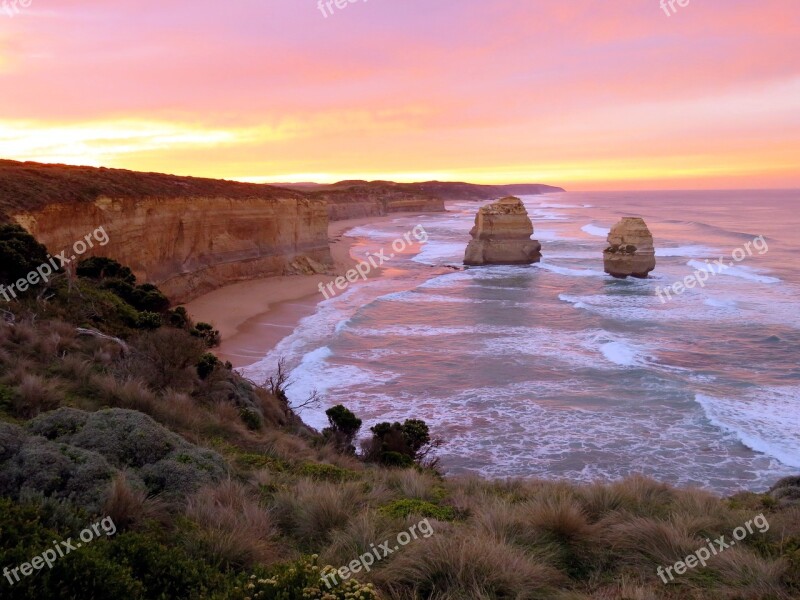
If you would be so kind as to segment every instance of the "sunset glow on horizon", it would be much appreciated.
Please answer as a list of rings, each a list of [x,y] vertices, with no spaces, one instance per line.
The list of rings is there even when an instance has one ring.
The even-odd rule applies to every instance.
[[[316,0],[243,0],[234,6],[221,3],[37,0],[13,17],[0,13],[0,158],[111,167],[268,183],[311,181],[327,183],[344,179],[459,180],[480,183],[545,183],[573,190],[775,188],[800,188],[800,5],[790,0],[694,0],[668,17],[656,0],[573,0],[566,2],[491,0],[377,0],[348,3],[324,17]]]

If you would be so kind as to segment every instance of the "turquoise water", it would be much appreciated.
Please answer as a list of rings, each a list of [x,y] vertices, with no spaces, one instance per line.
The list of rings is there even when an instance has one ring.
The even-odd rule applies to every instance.
[[[528,267],[491,267],[454,271],[447,265],[460,265],[478,203],[450,203],[446,214],[404,215],[393,220],[351,230],[357,259],[385,247],[419,224],[427,230],[429,242],[391,258],[383,273],[325,302],[266,358],[244,370],[251,378],[262,379],[283,355],[293,369],[289,398],[298,403],[316,388],[324,404],[301,414],[308,423],[322,428],[325,407],[342,402],[362,417],[367,428],[381,420],[425,419],[445,442],[439,453],[447,472],[592,481],[642,473],[669,483],[704,487],[722,493],[767,487],[779,477],[800,472],[800,279],[799,192],[741,192],[565,193],[523,197],[543,249],[543,263]],[[643,216],[655,237],[658,265],[650,280],[616,280],[603,274],[602,253],[608,228],[622,216]],[[734,266],[665,303],[655,293],[721,257]]]

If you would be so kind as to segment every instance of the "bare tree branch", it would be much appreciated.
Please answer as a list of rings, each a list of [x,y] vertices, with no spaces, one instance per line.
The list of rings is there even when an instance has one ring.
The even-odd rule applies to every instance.
[[[111,341],[118,344],[126,355],[130,350],[128,344],[122,340],[118,338],[104,334],[96,330],[92,329],[80,328],[75,329],[79,335],[85,335],[97,338],[106,340]]]

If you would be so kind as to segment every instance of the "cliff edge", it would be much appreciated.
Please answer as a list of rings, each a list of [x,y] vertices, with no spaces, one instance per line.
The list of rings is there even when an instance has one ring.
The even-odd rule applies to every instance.
[[[130,266],[139,279],[157,285],[177,304],[226,284],[242,280],[294,272],[297,262],[325,267],[333,264],[329,249],[327,207],[324,200],[311,198],[299,192],[263,185],[111,169],[0,161],[0,212],[5,220],[17,221],[54,253],[67,249],[99,227],[104,227],[109,239],[107,246],[90,249],[85,256],[106,255]]]

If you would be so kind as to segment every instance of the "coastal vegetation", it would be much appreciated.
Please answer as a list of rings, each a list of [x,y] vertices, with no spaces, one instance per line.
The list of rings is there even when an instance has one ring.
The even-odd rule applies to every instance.
[[[118,530],[15,582],[0,579],[3,598],[241,599],[297,599],[382,598],[388,600],[519,600],[784,599],[800,597],[800,477],[783,480],[768,491],[721,498],[699,490],[682,490],[642,477],[585,486],[562,481],[493,480],[443,476],[435,460],[436,436],[420,418],[374,425],[357,450],[362,421],[342,403],[328,410],[329,427],[320,433],[307,427],[288,404],[285,369],[266,382],[250,382],[212,355],[220,337],[211,324],[194,323],[182,308],[173,308],[156,286],[138,283],[130,269],[108,258],[82,261],[74,274],[64,272],[2,307],[0,314],[0,567],[13,568],[32,559],[55,541],[68,539],[99,517],[111,517]],[[320,581],[321,572],[342,567],[425,518],[435,533],[414,541],[332,590]],[[769,526],[665,584],[657,574],[658,567],[671,565],[762,514]],[[37,265],[44,248],[21,230],[0,230],[0,283],[9,283]]]

